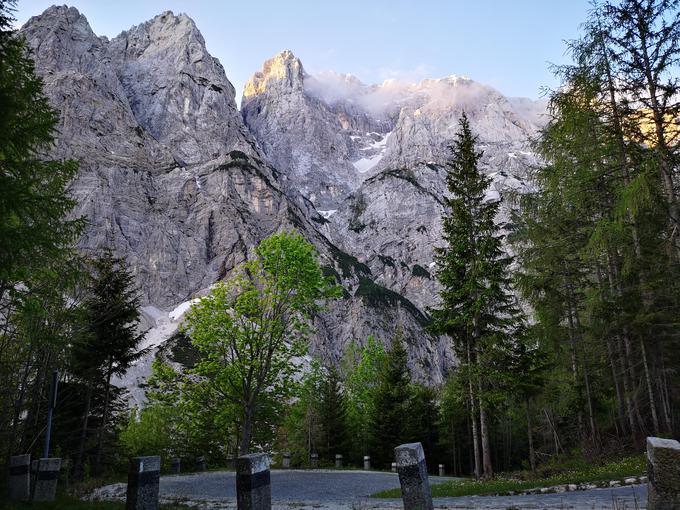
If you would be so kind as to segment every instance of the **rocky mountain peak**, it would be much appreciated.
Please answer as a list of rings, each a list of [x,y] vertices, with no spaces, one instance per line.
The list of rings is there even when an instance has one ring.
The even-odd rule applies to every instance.
[[[30,18],[22,28],[22,32],[28,40],[38,38],[41,43],[32,46],[34,58],[38,64],[42,61],[50,61],[53,72],[69,70],[73,71],[92,72],[98,65],[106,39],[97,37],[92,30],[85,16],[75,8],[63,5],[50,7],[40,15]]]
[[[304,84],[305,72],[301,62],[290,50],[286,49],[273,57],[265,61],[261,71],[255,73],[245,85],[243,97],[243,103],[245,103],[255,96],[259,95],[271,88],[275,88],[281,91],[295,91],[299,92],[303,90]]]

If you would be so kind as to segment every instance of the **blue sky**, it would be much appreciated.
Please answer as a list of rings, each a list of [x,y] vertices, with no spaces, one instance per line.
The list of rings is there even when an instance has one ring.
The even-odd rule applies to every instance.
[[[589,8],[588,0],[363,0],[298,0],[250,0],[240,1],[196,0],[190,1],[162,0],[73,0],[67,4],[76,7],[87,17],[96,34],[111,37],[166,10],[187,13],[193,18],[204,37],[209,51],[222,62],[229,78],[236,87],[239,103],[243,85],[254,72],[260,69],[264,60],[287,48],[293,51],[310,73],[331,69],[343,73],[352,73],[366,83],[379,83],[388,78],[399,78],[411,81],[454,74],[463,75],[492,86],[508,96],[540,97],[542,87],[554,87],[556,83],[547,64],[567,62],[564,40],[575,38]],[[16,16],[20,26],[30,17],[40,13],[55,2],[39,0],[19,0]]]

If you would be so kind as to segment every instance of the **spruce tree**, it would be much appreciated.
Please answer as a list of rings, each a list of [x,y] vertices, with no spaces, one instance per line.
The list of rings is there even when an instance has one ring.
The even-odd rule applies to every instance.
[[[320,391],[319,414],[322,435],[321,456],[331,460],[335,459],[335,454],[347,455],[348,451],[347,422],[347,408],[339,374],[336,368],[331,366],[327,371],[321,383]]]
[[[92,261],[92,274],[88,288],[89,295],[85,302],[88,328],[74,346],[72,358],[73,369],[88,384],[83,420],[81,440],[76,470],[81,471],[93,390],[101,388],[103,401],[101,420],[98,428],[95,464],[95,469],[101,471],[102,451],[110,417],[112,388],[111,380],[114,375],[122,375],[137,360],[147,352],[138,348],[144,335],[138,332],[140,317],[138,291],[134,283],[134,277],[125,264],[125,260],[115,257],[108,248],[102,255]]]
[[[515,303],[510,287],[509,266],[512,260],[503,249],[503,238],[494,220],[501,203],[485,198],[492,180],[480,172],[479,163],[483,153],[476,149],[476,139],[472,133],[467,116],[463,113],[459,123],[460,129],[452,147],[452,158],[447,166],[447,183],[450,196],[444,198],[446,210],[443,220],[443,238],[446,245],[436,250],[437,277],[442,287],[439,307],[431,310],[434,332],[451,336],[463,369],[467,374],[469,399],[472,412],[476,475],[480,475],[479,443],[481,447],[483,475],[489,478],[493,473],[489,435],[488,398],[497,372],[504,370],[502,356],[512,346],[523,323],[523,318]],[[479,437],[477,437],[477,421],[479,426]]]
[[[389,468],[394,456],[394,448],[404,442],[406,430],[406,412],[411,394],[410,387],[410,377],[407,365],[407,354],[402,343],[401,336],[398,330],[394,338],[383,369],[379,376],[379,383],[375,394],[373,413],[371,421],[371,433],[372,439],[370,453],[375,465],[380,467]]]

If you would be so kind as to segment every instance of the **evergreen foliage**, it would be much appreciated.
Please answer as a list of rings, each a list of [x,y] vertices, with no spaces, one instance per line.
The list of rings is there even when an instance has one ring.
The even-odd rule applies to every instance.
[[[407,365],[407,354],[402,343],[401,335],[398,330],[379,375],[378,384],[375,392],[371,420],[371,458],[377,467],[388,469],[394,459],[394,448],[403,443],[406,436],[406,424],[409,416],[410,384],[411,379]]]
[[[452,148],[452,158],[447,167],[447,183],[450,196],[444,198],[447,213],[443,219],[443,238],[446,246],[436,249],[437,277],[442,287],[439,307],[431,310],[434,331],[451,337],[468,380],[468,390],[473,416],[472,424],[475,435],[477,431],[477,408],[479,413],[479,440],[484,476],[489,478],[493,473],[489,436],[488,409],[493,403],[494,392],[505,377],[509,368],[507,361],[522,343],[524,321],[510,288],[510,265],[512,260],[503,249],[502,238],[495,220],[500,202],[485,199],[491,180],[479,171],[479,163],[482,153],[476,149],[476,141],[464,112],[460,120],[460,128]],[[481,475],[480,461],[476,460],[476,474]]]

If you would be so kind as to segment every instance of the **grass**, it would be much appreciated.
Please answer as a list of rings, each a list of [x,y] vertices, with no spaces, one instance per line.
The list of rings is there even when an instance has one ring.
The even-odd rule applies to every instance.
[[[95,501],[84,501],[68,494],[63,493],[58,495],[54,502],[14,503],[0,503],[0,510],[125,510],[125,502]],[[185,510],[190,507],[175,504],[169,505],[160,504],[159,510]]]
[[[609,462],[598,465],[589,465],[581,460],[559,466],[548,466],[539,471],[539,477],[525,471],[501,475],[485,481],[465,480],[451,481],[431,486],[432,497],[453,497],[475,495],[504,495],[521,492],[526,490],[568,484],[607,482],[640,475],[645,471],[646,461],[644,455],[625,457],[617,462]],[[400,489],[391,489],[372,495],[373,498],[401,498]]]

